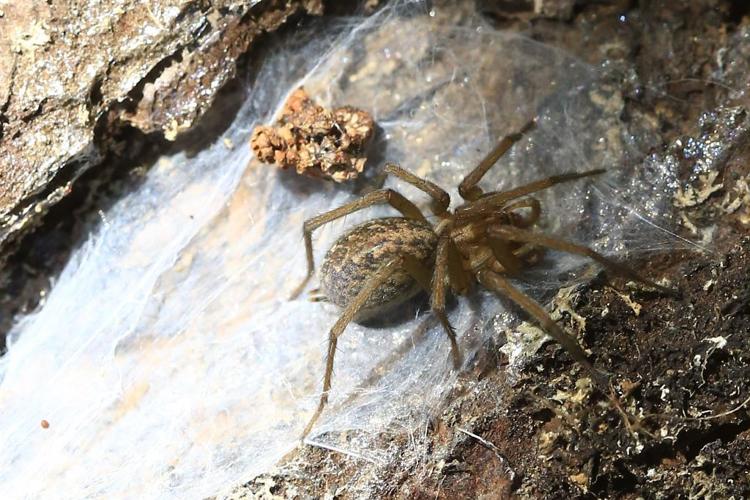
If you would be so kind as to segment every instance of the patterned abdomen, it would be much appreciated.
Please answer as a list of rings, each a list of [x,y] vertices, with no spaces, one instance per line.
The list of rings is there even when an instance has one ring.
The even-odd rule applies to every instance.
[[[340,237],[328,251],[321,267],[321,288],[328,300],[344,308],[357,294],[370,276],[392,259],[405,254],[410,254],[425,264],[432,272],[434,262],[437,237],[427,222],[397,217],[391,217],[372,220],[357,226]],[[402,303],[413,297],[420,291],[420,287],[405,271],[399,270],[385,283],[373,292],[364,307],[356,317],[358,321],[365,320]]]

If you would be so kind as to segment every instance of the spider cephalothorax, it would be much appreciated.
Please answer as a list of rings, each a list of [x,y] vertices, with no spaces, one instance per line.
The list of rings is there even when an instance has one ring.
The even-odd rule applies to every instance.
[[[591,364],[575,339],[560,328],[541,305],[512,285],[507,278],[519,273],[532,262],[538,248],[548,248],[589,257],[618,274],[665,291],[670,291],[641,277],[629,268],[617,263],[586,247],[528,230],[537,222],[541,213],[540,202],[529,195],[557,184],[603,173],[601,169],[561,174],[506,191],[485,193],[476,185],[502,155],[535,124],[531,121],[517,133],[504,137],[473,171],[459,184],[459,193],[466,202],[451,212],[449,194],[435,184],[392,164],[385,167],[385,171],[420,189],[432,198],[431,211],[439,218],[435,225],[430,224],[414,204],[393,189],[380,189],[333,210],[308,220],[303,224],[308,267],[308,275],[292,296],[299,295],[313,274],[314,264],[311,235],[314,228],[372,205],[387,203],[404,216],[375,219],[356,226],[337,240],[327,254],[321,269],[321,288],[327,299],[344,309],[330,333],[323,389],[317,410],[306,427],[304,436],[309,432],[325,406],[330,388],[337,340],[350,321],[373,317],[401,304],[422,290],[429,292],[431,309],[440,321],[450,340],[454,367],[460,367],[461,357],[454,331],[444,310],[448,285],[457,294],[465,294],[477,283],[512,300],[534,319],[602,384],[603,376]]]

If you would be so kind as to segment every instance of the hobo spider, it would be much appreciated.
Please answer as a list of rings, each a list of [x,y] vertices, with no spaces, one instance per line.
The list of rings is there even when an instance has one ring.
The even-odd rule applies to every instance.
[[[371,220],[355,227],[337,240],[327,253],[321,269],[321,289],[327,300],[343,308],[341,315],[330,331],[323,388],[318,407],[304,430],[303,437],[310,432],[328,400],[338,338],[352,320],[358,321],[379,315],[403,303],[423,290],[429,293],[431,309],[438,318],[450,341],[454,368],[460,368],[461,357],[454,330],[445,313],[447,285],[458,295],[469,293],[474,281],[516,303],[593,375],[600,389],[606,386],[607,376],[595,369],[576,340],[555,323],[541,305],[512,285],[506,276],[517,276],[524,267],[533,264],[535,249],[541,247],[589,257],[615,273],[664,291],[669,290],[639,276],[636,272],[586,247],[531,231],[541,214],[540,202],[529,195],[557,184],[603,173],[603,169],[560,174],[506,191],[485,193],[477,184],[502,155],[536,124],[533,119],[519,131],[503,138],[461,182],[458,191],[465,202],[451,212],[449,195],[440,187],[393,164],[386,165],[385,171],[418,188],[432,198],[431,210],[440,221],[431,225],[413,203],[392,189],[379,189],[340,207],[307,220],[303,227],[307,261],[307,276],[291,297],[298,297],[314,273],[314,261],[311,235],[315,229],[334,220],[371,206],[386,203],[401,213],[402,217],[387,217]]]

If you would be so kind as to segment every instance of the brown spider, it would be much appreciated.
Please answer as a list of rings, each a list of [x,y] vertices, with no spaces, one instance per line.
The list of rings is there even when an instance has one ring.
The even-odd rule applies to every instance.
[[[423,290],[429,292],[431,309],[440,321],[450,341],[454,368],[460,368],[461,357],[454,330],[445,313],[446,285],[459,295],[468,293],[474,281],[516,303],[541,325],[543,329],[591,373],[600,389],[606,387],[607,376],[595,369],[575,339],[560,328],[540,304],[514,287],[506,277],[518,275],[524,266],[532,265],[536,248],[541,247],[590,257],[615,273],[667,292],[671,291],[639,276],[632,270],[586,247],[528,230],[540,218],[541,208],[539,201],[527,195],[557,184],[603,173],[603,169],[557,175],[506,191],[485,193],[477,185],[485,174],[507,150],[536,124],[533,119],[518,132],[502,138],[474,170],[459,183],[459,193],[466,202],[451,212],[449,194],[435,184],[392,164],[386,165],[385,171],[420,189],[432,198],[431,210],[440,220],[433,227],[413,203],[392,189],[380,189],[335,209],[305,221],[303,228],[308,268],[307,277],[294,292],[292,298],[300,294],[315,271],[311,233],[322,225],[372,205],[387,203],[404,216],[379,218],[358,225],[338,239],[326,254],[321,270],[321,289],[326,299],[343,308],[343,312],[330,331],[323,388],[318,407],[304,430],[303,437],[308,434],[319,417],[328,399],[338,338],[352,320],[360,321],[380,314],[403,303]]]

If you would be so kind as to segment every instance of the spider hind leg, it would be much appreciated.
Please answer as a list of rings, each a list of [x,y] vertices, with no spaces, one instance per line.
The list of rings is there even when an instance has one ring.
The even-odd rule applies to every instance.
[[[429,269],[417,259],[407,254],[390,260],[368,279],[354,298],[345,308],[329,333],[328,348],[326,358],[326,365],[323,382],[323,387],[317,408],[303,431],[302,440],[308,435],[328,402],[328,397],[331,387],[335,356],[338,338],[342,335],[348,325],[365,305],[371,294],[384,284],[395,273],[400,270],[404,270],[429,293],[431,286],[431,282]],[[445,329],[451,343],[452,356],[456,367],[460,366],[461,355],[457,343],[455,333],[443,311],[436,311],[436,315]]]

